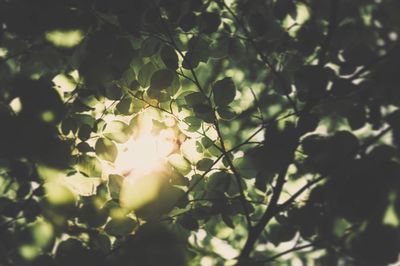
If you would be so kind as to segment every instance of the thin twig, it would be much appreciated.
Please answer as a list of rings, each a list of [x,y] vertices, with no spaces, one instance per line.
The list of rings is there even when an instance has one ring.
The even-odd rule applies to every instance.
[[[240,264],[247,261],[257,239],[271,219],[275,216],[278,208],[278,201],[282,192],[285,181],[288,166],[287,164],[280,172],[277,179],[276,184],[273,191],[272,197],[268,205],[266,210],[260,220],[249,232],[248,237],[244,246],[240,254],[238,264]]]
[[[250,43],[254,48],[257,54],[258,54],[262,61],[277,79],[281,86],[284,94],[287,99],[295,112],[295,113],[299,113],[296,105],[292,98],[290,96],[290,89],[286,84],[284,77],[278,72],[259,47],[258,46],[252,37],[250,31],[246,28],[244,23],[243,22],[233,11],[225,2],[224,0],[219,0],[219,1],[223,6],[231,15],[243,30],[246,37]]]
[[[292,248],[277,254],[265,260],[260,261],[256,261],[259,262],[266,263],[274,261],[278,258],[290,253],[296,251],[311,247],[315,246],[315,243],[312,243],[303,245],[299,246],[296,246]]]
[[[328,54],[331,41],[337,26],[337,16],[339,8],[339,0],[331,0],[330,3],[331,3],[330,10],[330,15],[329,22],[328,31],[323,43],[322,42],[321,49],[319,55],[319,60],[318,65],[322,67],[325,63],[327,54]]]

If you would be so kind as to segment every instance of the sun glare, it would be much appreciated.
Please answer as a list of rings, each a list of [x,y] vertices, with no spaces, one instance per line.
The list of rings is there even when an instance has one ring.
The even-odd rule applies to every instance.
[[[114,171],[125,178],[121,187],[120,198],[121,206],[131,209],[137,209],[150,202],[157,197],[161,188],[165,181],[164,179],[169,156],[174,150],[176,146],[175,142],[176,138],[176,134],[173,128],[173,124],[170,125],[156,133],[153,129],[153,120],[148,115],[144,114],[138,121],[138,127],[139,131],[134,134],[126,143],[117,145],[118,149],[118,155],[114,164]]]
[[[116,170],[125,176],[129,177],[146,175],[157,170],[162,166],[165,159],[172,151],[174,146],[173,139],[173,131],[168,129],[161,131],[159,135],[155,135],[150,132],[142,132],[138,137],[134,138],[133,137],[126,143],[120,146],[118,156],[115,163]]]
[[[161,168],[167,156],[172,152],[175,135],[174,130],[170,127],[160,130],[156,135],[153,129],[154,125],[152,114],[145,112],[140,115],[137,120],[137,130],[127,142],[116,146],[118,146],[118,155],[114,164],[115,169],[118,174],[131,178],[149,174],[158,170]]]

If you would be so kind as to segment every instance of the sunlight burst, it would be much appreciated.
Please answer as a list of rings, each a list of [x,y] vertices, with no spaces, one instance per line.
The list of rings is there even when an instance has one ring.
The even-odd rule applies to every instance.
[[[132,137],[127,143],[120,145],[119,154],[116,160],[115,165],[117,171],[128,177],[146,175],[152,172],[159,170],[162,166],[166,157],[173,151],[174,145],[174,132],[170,129],[166,129],[161,131],[159,135],[155,135],[150,132],[143,132],[136,138]]]
[[[120,197],[121,206],[131,209],[137,209],[156,198],[163,182],[162,178],[165,165],[167,161],[167,157],[173,152],[175,145],[175,132],[170,128],[161,130],[158,135],[154,134],[151,129],[153,126],[141,124],[139,135],[133,137],[127,142],[119,146],[118,156],[115,162],[115,170],[120,174],[125,177],[121,190]]]

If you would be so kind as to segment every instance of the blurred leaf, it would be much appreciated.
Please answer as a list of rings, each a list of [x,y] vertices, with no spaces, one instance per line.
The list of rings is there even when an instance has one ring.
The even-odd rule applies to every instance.
[[[215,32],[218,28],[221,22],[220,16],[216,13],[206,12],[204,12],[198,17],[199,21],[199,31],[205,33],[205,34],[209,34]]]
[[[136,221],[130,218],[126,217],[127,218],[119,219],[113,219],[108,222],[105,227],[105,232],[110,235],[112,236],[119,237],[125,236],[132,232],[136,227],[137,225]]]
[[[214,84],[212,88],[214,101],[217,106],[223,106],[227,105],[233,101],[235,97],[236,93],[236,89],[234,84],[231,78],[227,77],[214,83]]]
[[[96,142],[95,147],[95,151],[97,156],[101,159],[106,160],[112,162],[114,162],[117,156],[118,152],[116,145],[110,140],[103,138],[99,138]]]
[[[111,174],[113,175],[109,175],[109,181],[108,185],[110,193],[112,199],[119,199],[121,188],[123,181],[123,177],[119,175],[117,175]]]
[[[196,167],[198,170],[202,171],[206,171],[213,165],[214,161],[212,159],[206,158],[205,158],[201,159],[201,160],[197,162]]]
[[[86,155],[82,155],[78,157],[78,159],[77,170],[81,172],[87,176],[92,177],[100,177],[101,175],[102,167],[100,161],[95,157],[90,156]]]
[[[228,121],[233,119],[237,116],[236,115],[232,108],[228,106],[222,106],[217,108],[217,112],[220,118],[224,120],[228,120]]]
[[[105,130],[104,136],[111,140],[115,141],[119,143],[123,143],[127,141],[131,136],[132,133],[130,127],[122,121],[114,120],[107,124]]]
[[[181,155],[177,154],[173,154],[168,157],[168,162],[181,173],[184,175],[188,174],[190,172],[191,168],[190,162],[185,158]]]
[[[156,70],[155,66],[150,62],[141,67],[141,68],[138,75],[138,81],[141,87],[145,88],[149,86],[150,84],[150,80],[153,74]]]

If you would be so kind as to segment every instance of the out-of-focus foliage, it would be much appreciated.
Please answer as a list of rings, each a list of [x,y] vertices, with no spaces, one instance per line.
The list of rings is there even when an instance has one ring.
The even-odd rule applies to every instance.
[[[0,265],[105,265],[137,266],[158,265],[386,265],[398,261],[400,248],[400,1],[395,0],[113,0],[0,0]]]

